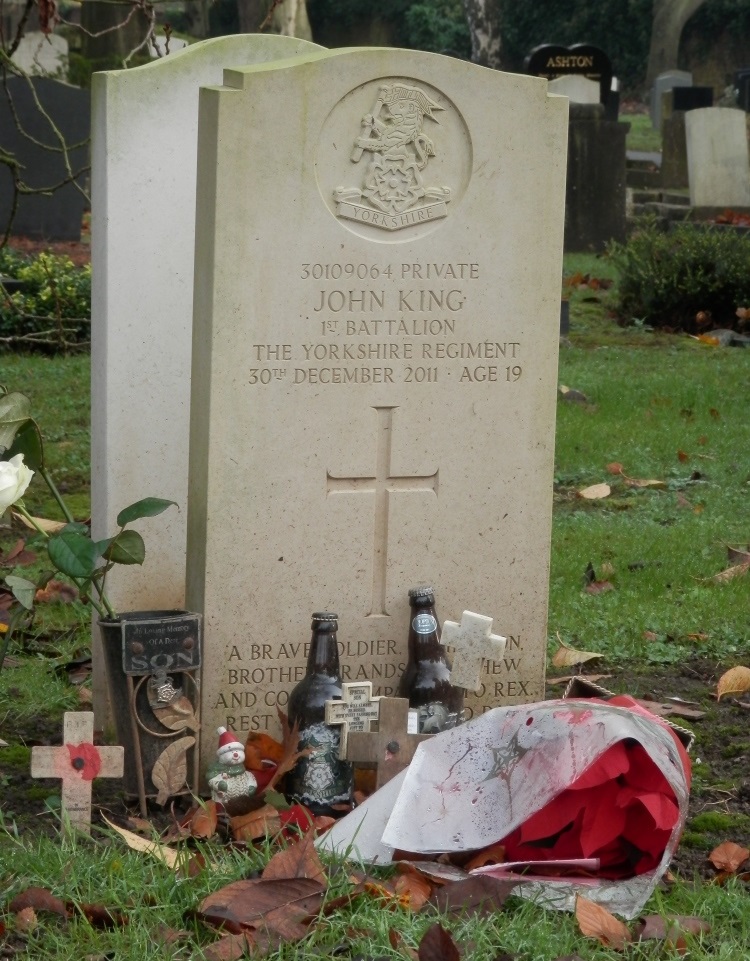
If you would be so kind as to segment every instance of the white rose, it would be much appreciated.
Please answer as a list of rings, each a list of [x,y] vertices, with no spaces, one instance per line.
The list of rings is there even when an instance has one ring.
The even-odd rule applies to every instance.
[[[8,461],[0,461],[0,516],[9,507],[22,497],[28,486],[34,473],[23,462],[23,454],[17,454]]]

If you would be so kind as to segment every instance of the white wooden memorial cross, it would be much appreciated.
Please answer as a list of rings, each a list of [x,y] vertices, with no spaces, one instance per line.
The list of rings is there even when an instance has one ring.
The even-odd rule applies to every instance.
[[[38,746],[32,748],[31,763],[31,777],[36,778],[60,778],[62,782],[62,812],[67,815],[71,825],[86,832],[90,833],[92,781],[96,777],[122,777],[124,768],[124,747],[102,747],[93,745],[94,716],[92,712],[66,712],[64,716],[63,743],[60,747]]]
[[[464,611],[460,623],[445,621],[442,626],[441,643],[454,649],[453,665],[451,675],[451,685],[478,692],[481,688],[480,677],[483,659],[492,660],[502,656],[507,641],[505,637],[491,633],[493,619],[470,611]]]
[[[358,731],[350,732],[347,739],[346,760],[369,766],[377,765],[376,790],[383,786],[397,774],[409,765],[419,744],[434,735],[408,733],[409,719],[409,703],[407,698],[397,698],[381,697],[379,703],[378,732]]]
[[[328,700],[325,705],[325,724],[334,726],[341,725],[341,735],[339,747],[339,755],[342,759],[346,757],[347,745],[349,732],[368,732],[372,721],[378,722],[380,698],[372,698],[372,682],[342,683],[342,699]]]

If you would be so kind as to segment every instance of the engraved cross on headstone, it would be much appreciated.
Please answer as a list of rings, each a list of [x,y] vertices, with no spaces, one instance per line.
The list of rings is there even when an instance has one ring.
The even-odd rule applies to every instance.
[[[350,732],[347,742],[346,760],[370,766],[377,766],[376,789],[381,787],[409,765],[419,744],[434,735],[407,733],[409,721],[409,703],[407,698],[397,698],[381,697],[377,732]]]
[[[454,649],[453,664],[451,674],[452,685],[470,690],[479,691],[481,687],[480,676],[483,659],[492,660],[503,655],[507,638],[490,633],[494,619],[465,610],[460,623],[445,621],[442,626],[441,643]]]
[[[414,492],[432,492],[437,495],[439,469],[430,475],[391,476],[392,430],[394,407],[375,407],[377,418],[377,442],[375,476],[365,477],[339,477],[327,472],[327,495],[345,493],[373,492],[375,501],[373,569],[373,583],[371,609],[367,616],[389,616],[386,607],[386,580],[389,527],[389,498],[391,493],[403,491]]]
[[[92,712],[66,712],[64,716],[63,745],[58,747],[36,746],[32,748],[31,761],[31,777],[36,778],[60,778],[62,782],[62,812],[68,816],[70,824],[86,832],[90,833],[92,781],[94,777],[122,777],[124,766],[124,747],[100,747],[93,744],[94,716]]]
[[[346,755],[348,736],[350,732],[368,732],[372,721],[378,722],[380,698],[372,698],[372,682],[342,683],[342,698],[325,702],[325,724],[334,726],[341,725],[341,735],[339,749],[339,757],[343,759]]]

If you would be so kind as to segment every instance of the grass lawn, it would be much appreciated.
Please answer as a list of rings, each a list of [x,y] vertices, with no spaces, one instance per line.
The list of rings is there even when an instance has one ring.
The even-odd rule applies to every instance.
[[[747,882],[732,877],[722,886],[710,883],[704,857],[719,841],[750,842],[749,711],[727,697],[718,704],[711,697],[712,685],[727,666],[750,665],[749,573],[719,582],[711,579],[728,567],[727,545],[745,549],[750,541],[750,351],[706,346],[683,336],[657,335],[638,327],[619,328],[606,316],[606,293],[592,283],[571,289],[571,335],[561,348],[559,381],[585,397],[558,402],[554,522],[550,584],[549,655],[559,643],[604,655],[587,667],[610,676],[601,682],[613,690],[698,701],[705,719],[677,721],[697,734],[690,818],[671,883],[655,893],[644,914],[698,916],[712,927],[706,935],[686,935],[686,956],[695,961],[742,961],[750,941],[750,909]],[[203,896],[262,867],[270,853],[264,847],[246,852],[214,842],[197,843],[208,865],[194,877],[180,878],[158,861],[127,849],[118,836],[97,821],[91,839],[57,833],[54,808],[60,789],[28,780],[29,741],[40,738],[59,744],[62,710],[77,707],[77,689],[53,670],[88,646],[87,614],[74,604],[41,609],[36,629],[11,646],[12,665],[0,674],[0,734],[11,746],[0,749],[0,882],[8,898],[35,884],[75,905],[101,904],[127,914],[127,926],[95,927],[80,911],[65,924],[58,916],[41,914],[37,925],[19,933],[16,916],[0,914],[0,957],[5,923],[7,951],[36,959],[141,961],[145,959],[201,959],[214,937],[190,913]],[[269,956],[279,959],[333,957],[372,959],[413,957],[424,931],[438,918],[471,961],[584,959],[662,959],[675,953],[660,940],[632,944],[623,955],[580,933],[575,919],[511,897],[502,909],[483,916],[437,916],[366,897],[317,921],[303,944],[284,945]],[[29,393],[48,444],[49,466],[81,520],[88,515],[89,364],[86,356],[63,359],[1,355],[0,384]],[[606,258],[568,257],[565,271],[604,279],[614,274]],[[329,900],[349,889],[345,871],[331,864]],[[51,513],[52,507],[33,486],[26,500],[32,513]],[[609,483],[610,495],[594,500],[579,495],[586,487]],[[20,534],[0,530],[0,548],[5,552]],[[588,565],[600,590],[586,590]],[[455,954],[424,954],[423,960],[440,961]],[[170,943],[169,928],[187,933]],[[560,687],[550,686],[549,697],[559,696]]]

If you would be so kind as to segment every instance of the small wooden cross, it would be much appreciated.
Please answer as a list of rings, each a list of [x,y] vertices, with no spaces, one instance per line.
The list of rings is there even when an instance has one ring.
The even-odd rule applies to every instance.
[[[94,717],[92,712],[66,712],[64,716],[63,745],[59,747],[37,746],[32,748],[31,763],[31,774],[32,778],[53,777],[62,779],[62,812],[68,816],[70,824],[86,832],[90,833],[92,781],[94,777],[122,777],[124,768],[124,747],[98,747],[93,744]]]
[[[452,647],[455,651],[451,676],[452,685],[470,690],[479,691],[481,686],[480,676],[483,659],[493,660],[503,655],[507,638],[491,633],[493,618],[464,610],[460,624],[450,621],[445,621],[442,628],[441,641],[443,645]]]
[[[330,725],[341,725],[341,734],[339,748],[339,758],[345,759],[349,732],[369,732],[371,721],[378,722],[380,698],[372,698],[372,682],[351,682],[342,684],[342,698],[325,702],[325,724]]]
[[[376,789],[381,787],[409,765],[419,744],[434,735],[408,733],[409,719],[409,703],[407,698],[397,698],[381,697],[379,703],[378,732],[350,732],[347,741],[346,760],[364,765],[377,766]]]

